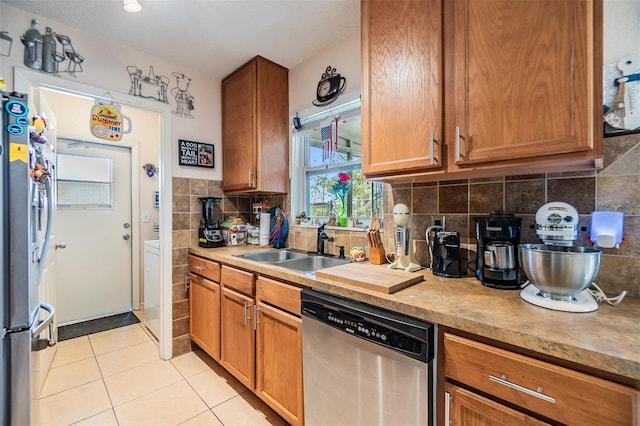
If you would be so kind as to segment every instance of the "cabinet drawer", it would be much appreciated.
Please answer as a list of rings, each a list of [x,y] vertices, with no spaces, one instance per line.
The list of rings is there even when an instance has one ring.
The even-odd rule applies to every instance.
[[[568,424],[593,425],[623,425],[638,424],[638,415],[639,391],[631,388],[521,355],[457,336],[445,332],[444,345],[445,375],[449,378],[551,419]]]
[[[296,315],[301,316],[300,298],[301,288],[282,283],[265,277],[258,277],[256,288],[256,298],[259,300],[279,308]]]
[[[223,265],[221,269],[221,282],[224,286],[235,290],[245,295],[253,297],[255,289],[255,278],[253,273],[248,272]]]
[[[220,280],[220,264],[213,261],[192,255],[189,255],[189,271],[193,273],[204,277],[219,284]]]

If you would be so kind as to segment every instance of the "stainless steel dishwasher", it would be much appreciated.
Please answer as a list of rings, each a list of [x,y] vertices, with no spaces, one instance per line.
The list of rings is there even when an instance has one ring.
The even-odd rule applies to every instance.
[[[326,425],[336,426],[367,425],[435,425],[435,362],[434,358],[436,325],[417,319],[355,301],[313,290],[302,290],[302,313],[303,369],[305,425],[309,426]]]

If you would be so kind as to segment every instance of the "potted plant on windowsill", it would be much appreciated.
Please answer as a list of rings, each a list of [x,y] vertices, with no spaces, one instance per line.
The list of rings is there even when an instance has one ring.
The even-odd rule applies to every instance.
[[[347,215],[346,202],[345,198],[351,187],[351,179],[348,173],[343,172],[339,172],[337,177],[334,178],[329,188],[330,192],[337,198],[339,202],[338,206],[337,219],[338,226],[342,227],[346,227],[348,222]]]

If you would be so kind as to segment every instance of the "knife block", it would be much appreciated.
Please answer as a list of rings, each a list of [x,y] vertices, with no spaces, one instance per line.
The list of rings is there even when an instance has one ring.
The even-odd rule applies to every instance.
[[[385,250],[383,246],[379,246],[381,247],[370,247],[370,251],[369,255],[370,263],[378,265],[384,264],[388,261],[386,261]]]

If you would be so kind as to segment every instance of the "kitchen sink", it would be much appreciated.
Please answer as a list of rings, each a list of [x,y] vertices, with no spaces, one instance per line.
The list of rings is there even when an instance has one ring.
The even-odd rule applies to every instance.
[[[308,254],[306,253],[296,251],[279,249],[280,250],[273,250],[251,253],[240,255],[240,257],[251,260],[264,263],[274,263],[286,260],[302,258],[308,257]]]
[[[306,273],[312,273],[320,269],[349,263],[348,259],[341,259],[286,249],[279,249],[243,254],[238,256],[246,259],[263,263],[267,263],[275,266]]]
[[[303,258],[294,259],[276,263],[276,266],[307,273],[315,272],[317,270],[349,263],[350,260],[327,257],[316,255],[310,255]]]

